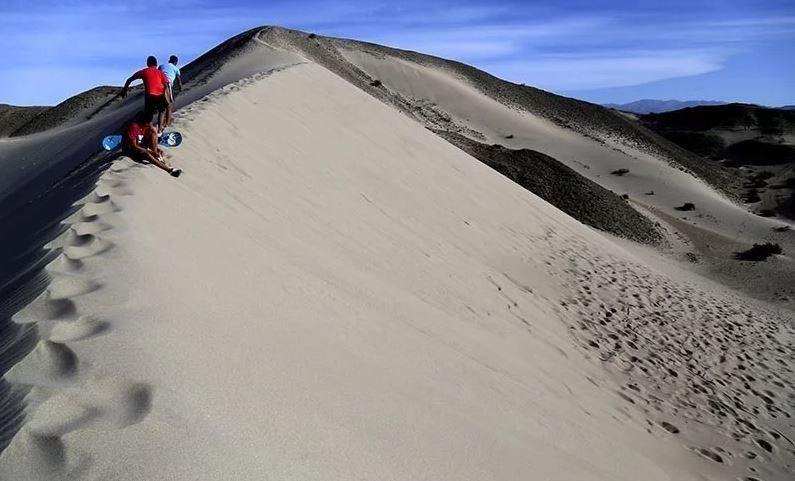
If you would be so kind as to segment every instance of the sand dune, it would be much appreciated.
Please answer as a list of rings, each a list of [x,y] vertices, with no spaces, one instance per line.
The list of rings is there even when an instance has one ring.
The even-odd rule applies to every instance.
[[[31,230],[37,245],[51,248],[49,257],[19,256],[32,266],[47,262],[48,283],[36,284],[38,297],[13,316],[18,325],[33,325],[40,339],[33,350],[6,373],[5,380],[27,388],[25,424],[0,456],[1,479],[555,479],[578,480],[787,479],[793,468],[793,312],[757,301],[673,263],[660,252],[589,228],[425,128],[428,116],[412,117],[383,94],[360,88],[347,74],[322,62],[290,33],[270,30],[233,39],[196,63],[175,125],[186,141],[169,155],[186,173],[178,180],[124,158],[83,164],[89,141],[58,151],[53,142],[75,135],[71,127],[0,142],[1,168],[9,168],[8,152],[37,159],[50,176],[101,165],[81,176],[96,184],[85,188],[71,175],[59,183],[70,197],[29,199],[23,193],[3,198],[3,206],[45,204],[65,224]],[[671,167],[669,160],[616,143],[618,151],[533,113],[514,110],[443,72],[396,61],[396,70],[378,74],[386,88],[431,99],[467,135],[514,135],[506,145],[553,151],[561,162],[604,186],[672,188],[638,209],[665,211],[668,201],[689,199],[711,210],[704,230],[738,236],[737,221],[747,237],[769,226],[693,176]],[[80,127],[97,138],[136,109],[136,98],[115,104]],[[610,169],[631,162],[638,179],[603,177],[585,171]],[[27,166],[12,174],[29,186],[48,185],[53,177],[34,177]],[[347,53],[361,69],[389,63]],[[449,88],[466,101],[455,103],[443,93]]]
[[[774,260],[762,266],[749,266],[727,263],[734,253],[749,248],[753,243],[774,241],[781,244],[786,252],[795,252],[795,234],[776,235],[774,229],[781,227],[781,220],[761,217],[752,210],[727,197],[739,199],[742,178],[734,172],[687,152],[608,109],[500,80],[466,65],[429,56],[355,41],[320,37],[310,38],[304,33],[279,29],[264,29],[252,34],[259,44],[275,45],[301,54],[326,67],[377,98],[398,108],[430,128],[460,134],[479,142],[499,144],[512,149],[531,149],[552,157],[586,178],[615,193],[628,196],[630,204],[666,229],[672,239],[687,238],[686,243],[672,242],[671,257],[687,262],[695,273],[716,278],[755,297],[790,307],[795,306],[795,287],[795,277],[791,263]],[[694,203],[696,211],[682,215],[675,208],[686,202]],[[618,176],[610,173],[627,169],[629,174]]]

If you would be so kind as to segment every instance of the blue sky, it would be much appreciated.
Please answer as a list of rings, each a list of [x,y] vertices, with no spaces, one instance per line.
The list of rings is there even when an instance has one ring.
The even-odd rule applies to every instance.
[[[186,63],[230,36],[257,25],[280,25],[328,35],[360,39],[461,60],[506,79],[597,102],[623,102],[644,98],[702,99],[752,102],[770,105],[795,104],[795,0],[651,1],[590,0],[536,1],[465,0],[461,1],[408,0],[403,2],[335,0],[318,1],[202,0],[171,0],[164,2],[61,0],[0,0],[0,37],[4,45],[4,61],[0,73],[0,102],[21,105],[52,104],[99,84],[120,85],[151,53],[163,58],[174,52]]]

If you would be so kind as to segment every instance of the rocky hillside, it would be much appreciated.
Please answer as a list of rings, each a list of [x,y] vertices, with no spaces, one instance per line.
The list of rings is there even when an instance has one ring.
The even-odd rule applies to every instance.
[[[51,107],[39,106],[23,107],[4,104],[0,104],[0,138],[9,136],[22,126],[26,124],[43,112],[47,111]]]
[[[500,145],[488,145],[451,132],[437,131],[437,133],[469,154],[583,223],[607,232],[642,243],[655,244],[661,241],[661,235],[654,223],[631,207],[627,200],[589,180],[550,156],[528,149],[513,150]]]
[[[795,111],[762,107],[748,104],[730,104],[719,106],[704,106],[683,109],[671,112],[641,116],[639,120],[642,124],[683,147],[705,158],[705,162],[734,168],[735,176],[744,182],[743,201],[759,214],[765,216],[779,215],[791,219],[795,219]]]

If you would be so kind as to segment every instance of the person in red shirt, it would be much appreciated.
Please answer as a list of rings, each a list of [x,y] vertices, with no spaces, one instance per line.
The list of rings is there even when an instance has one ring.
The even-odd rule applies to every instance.
[[[144,111],[152,117],[157,113],[158,119],[158,126],[160,133],[165,127],[165,116],[169,106],[169,100],[166,94],[168,79],[164,73],[158,69],[158,64],[157,59],[153,56],[147,57],[147,67],[135,73],[127,79],[121,93],[121,97],[126,97],[129,86],[134,80],[142,80],[144,85]]]
[[[122,147],[122,153],[134,160],[140,162],[150,162],[176,178],[182,173],[181,169],[171,167],[163,160],[164,152],[158,146],[158,139],[157,132],[151,121],[151,115],[144,111],[138,113],[134,119],[128,125],[123,138]]]

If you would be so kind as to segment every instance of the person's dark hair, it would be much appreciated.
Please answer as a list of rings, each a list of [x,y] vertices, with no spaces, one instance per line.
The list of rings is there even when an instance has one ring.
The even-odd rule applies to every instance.
[[[178,57],[175,55],[171,55],[169,59],[169,63],[176,65],[178,62]]]
[[[145,111],[140,111],[135,115],[134,119],[136,123],[139,123],[148,124],[152,122],[152,116]]]
[[[155,56],[149,56],[147,59],[147,66],[151,67],[153,66],[157,66],[157,60]]]

